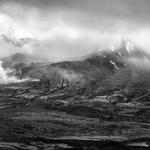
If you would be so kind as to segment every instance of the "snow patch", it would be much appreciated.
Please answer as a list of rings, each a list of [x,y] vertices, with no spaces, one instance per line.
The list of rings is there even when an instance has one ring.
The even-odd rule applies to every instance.
[[[117,69],[119,69],[116,65],[116,63],[110,60],[110,62],[113,66],[114,64],[115,69],[119,70]]]
[[[135,49],[135,48],[134,44],[128,41],[127,41],[125,45],[126,47],[126,49],[128,52],[129,53]]]

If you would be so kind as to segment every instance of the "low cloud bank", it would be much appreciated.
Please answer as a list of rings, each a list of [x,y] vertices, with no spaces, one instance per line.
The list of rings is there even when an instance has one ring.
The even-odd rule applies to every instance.
[[[34,79],[28,78],[18,79],[14,74],[14,70],[9,68],[4,69],[2,66],[3,62],[1,60],[0,62],[0,84],[4,84],[17,83],[22,82],[31,81]]]

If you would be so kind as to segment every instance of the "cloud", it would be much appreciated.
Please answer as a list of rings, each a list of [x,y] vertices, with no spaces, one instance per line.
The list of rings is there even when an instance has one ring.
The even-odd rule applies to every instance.
[[[4,69],[2,66],[2,63],[4,62],[0,61],[0,84],[5,84],[14,83],[25,82],[33,79],[28,78],[18,79],[14,74],[15,72],[16,71],[9,68]]]
[[[126,39],[132,41],[137,45],[148,51],[150,46],[149,38],[150,34],[150,22],[148,19],[150,11],[149,7],[150,1],[148,0],[104,0],[43,0],[0,0],[0,35],[7,35],[11,30],[16,41],[17,39],[17,44],[23,38],[28,38],[34,41],[38,41],[39,47],[35,46],[30,47],[30,41],[26,48],[20,48],[11,40],[8,45],[8,40],[1,37],[0,42],[1,43],[0,48],[1,56],[15,52],[20,51],[30,51],[27,49],[33,49],[29,52],[35,53],[41,56],[48,57],[54,60],[59,60],[68,59],[73,57],[77,57],[85,55],[97,49],[100,50],[104,49],[109,48],[113,49],[121,39]],[[8,36],[7,39],[11,39]]]

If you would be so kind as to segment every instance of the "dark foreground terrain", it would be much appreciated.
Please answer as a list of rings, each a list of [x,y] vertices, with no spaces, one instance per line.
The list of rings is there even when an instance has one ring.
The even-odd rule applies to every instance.
[[[113,90],[99,89],[92,97],[87,94],[86,89],[82,89],[82,93],[76,89],[75,93],[71,92],[70,85],[62,83],[59,87],[52,88],[48,90],[46,85],[40,82],[33,83],[2,85],[1,84],[0,97],[0,149],[9,150],[32,150],[75,149],[95,150],[99,149],[106,150],[141,150],[150,149],[150,107],[149,103],[150,89],[126,89],[122,90],[114,89]]]

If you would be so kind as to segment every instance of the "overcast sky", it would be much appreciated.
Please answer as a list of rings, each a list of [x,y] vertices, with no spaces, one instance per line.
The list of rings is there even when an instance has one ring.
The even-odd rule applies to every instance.
[[[140,46],[149,52],[150,42],[150,0],[0,0],[0,34],[6,36],[1,36],[0,41],[0,50],[1,56],[20,51],[37,54],[48,57],[53,60],[65,59],[82,56],[92,52],[96,50],[101,50],[105,48],[109,48],[113,49],[122,39],[128,40]],[[23,38],[28,38],[31,40],[24,42],[20,41]],[[15,39],[16,42],[12,41]],[[22,44],[17,44],[20,42]]]

